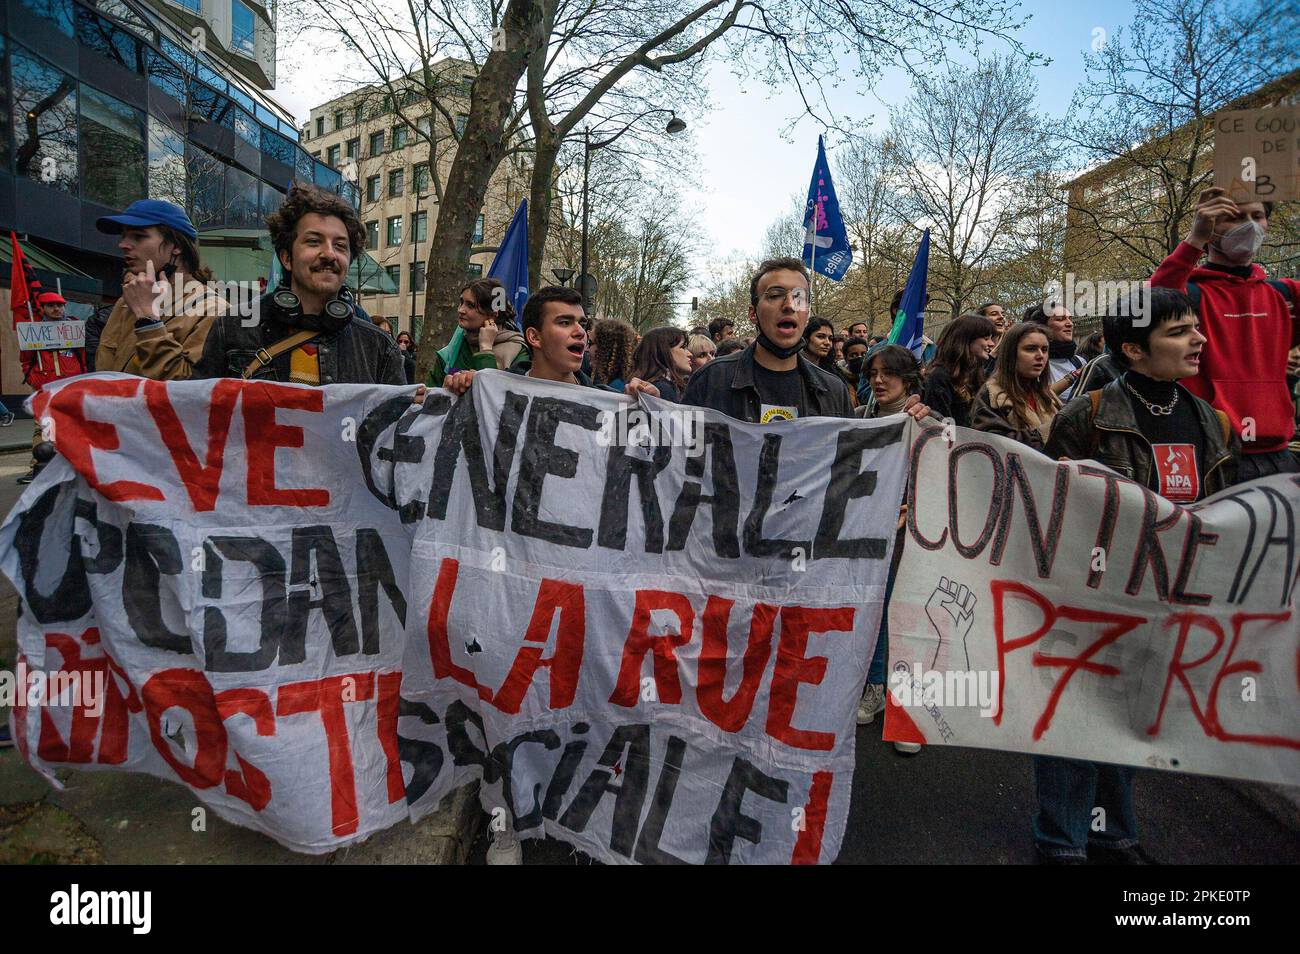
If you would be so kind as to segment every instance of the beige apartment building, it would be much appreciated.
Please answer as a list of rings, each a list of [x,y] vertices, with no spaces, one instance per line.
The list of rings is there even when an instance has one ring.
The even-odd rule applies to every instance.
[[[359,299],[368,314],[389,318],[396,332],[408,330],[418,339],[424,311],[425,268],[439,210],[438,184],[447,182],[459,135],[468,119],[469,98],[474,78],[472,63],[447,58],[434,65],[436,112],[425,88],[414,81],[364,87],[313,108],[301,132],[301,143],[308,152],[356,182],[360,196],[359,214],[366,229],[368,254],[379,264],[387,280],[367,281]],[[485,273],[519,203],[526,196],[529,183],[526,168],[512,157],[504,161],[490,180],[484,207],[478,218],[466,267],[467,280]]]

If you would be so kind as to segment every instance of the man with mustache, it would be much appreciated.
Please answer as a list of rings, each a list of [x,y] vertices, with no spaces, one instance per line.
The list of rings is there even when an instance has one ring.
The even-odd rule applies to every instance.
[[[406,385],[401,351],[392,337],[360,314],[344,281],[350,264],[365,246],[365,231],[354,209],[338,195],[318,187],[300,184],[291,188],[281,207],[266,220],[285,278],[277,289],[269,289],[258,301],[253,319],[231,315],[214,322],[195,372],[195,377],[238,377],[315,385],[349,383]]]

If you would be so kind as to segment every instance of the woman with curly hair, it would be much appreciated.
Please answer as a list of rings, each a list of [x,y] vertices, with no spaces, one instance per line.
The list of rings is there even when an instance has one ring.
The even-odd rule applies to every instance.
[[[658,389],[660,397],[668,401],[679,402],[691,370],[691,355],[687,347],[687,337],[681,328],[665,326],[652,329],[643,336],[634,353],[632,365],[632,376],[653,385]]]
[[[630,324],[622,320],[605,318],[597,320],[592,328],[591,367],[593,383],[621,391],[625,382],[632,378],[633,354],[637,345],[636,333]]]

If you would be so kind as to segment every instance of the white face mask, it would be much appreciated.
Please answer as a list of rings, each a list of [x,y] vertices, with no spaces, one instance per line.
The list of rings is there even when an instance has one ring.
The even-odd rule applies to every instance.
[[[1243,264],[1250,262],[1263,243],[1266,228],[1254,221],[1247,221],[1232,229],[1221,237],[1215,244],[1220,253],[1234,263]]]

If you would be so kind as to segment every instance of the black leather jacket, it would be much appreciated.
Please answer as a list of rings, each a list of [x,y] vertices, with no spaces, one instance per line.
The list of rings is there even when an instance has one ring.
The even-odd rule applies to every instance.
[[[1139,429],[1131,400],[1125,392],[1121,380],[1115,380],[1101,388],[1095,417],[1091,397],[1085,394],[1073,399],[1057,414],[1044,451],[1051,459],[1095,460],[1126,477],[1155,491],[1156,485],[1152,478],[1155,460],[1151,446]],[[1201,497],[1208,497],[1236,483],[1237,437],[1227,427],[1228,441],[1224,440],[1226,417],[1179,385],[1180,400],[1191,401],[1197,413],[1205,445],[1204,449],[1205,473],[1201,483]]]
[[[759,423],[762,403],[754,382],[754,353],[756,345],[752,344],[743,350],[715,359],[694,372],[681,399],[682,404],[712,408],[736,419],[752,423]],[[802,402],[807,416],[853,418],[853,410],[847,387],[841,378],[817,367],[799,354],[798,367],[801,378]]]
[[[321,384],[349,383],[407,385],[402,354],[395,340],[368,320],[355,314],[337,333],[319,336],[311,341],[317,348]],[[193,378],[239,377],[255,358],[259,349],[267,348],[298,331],[269,317],[263,308],[259,324],[246,326],[239,315],[227,315],[214,320],[208,333],[202,355],[194,368]],[[276,357],[254,375],[253,379],[286,382],[290,381],[290,352]]]

